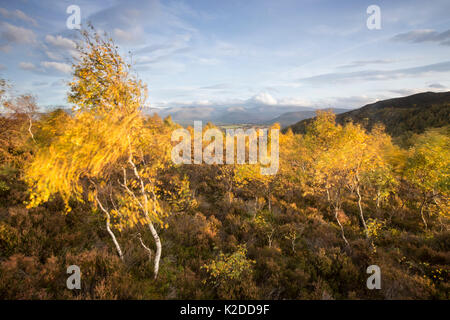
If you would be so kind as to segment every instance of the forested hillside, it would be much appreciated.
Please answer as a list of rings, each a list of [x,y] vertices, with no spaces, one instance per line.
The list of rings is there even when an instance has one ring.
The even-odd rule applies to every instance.
[[[280,128],[284,128],[297,122],[306,119],[315,117],[316,111],[310,110],[308,111],[288,112],[284,113],[277,117],[271,120],[266,122],[266,124],[271,125],[277,123],[282,127]],[[342,113],[348,111],[345,109],[329,109],[332,111],[336,114]]]
[[[36,104],[31,96],[8,93],[7,82],[1,81],[1,104],[9,111],[0,121],[0,299],[449,299],[450,234],[449,230],[450,160],[450,134],[443,129],[427,128],[448,125],[448,100],[449,94],[425,94],[416,97],[430,97],[428,109],[432,115],[419,126],[420,108],[419,99],[412,110],[396,104],[377,104],[351,116],[368,117],[371,124],[386,118],[387,133],[379,124],[368,129],[356,122],[343,122],[345,116],[323,111],[306,124],[304,134],[279,134],[279,171],[274,175],[262,175],[258,164],[176,164],[171,160],[172,132],[179,127],[170,120],[141,113],[147,94],[146,85],[135,77],[110,40],[85,32],[78,62],[73,67],[73,79],[68,88],[69,101],[74,107],[72,114],[57,110],[36,118]],[[410,147],[401,147],[393,143],[390,134],[397,134],[395,128],[410,128],[417,132]],[[81,268],[81,290],[70,290],[66,288],[67,268],[72,264]],[[381,267],[381,290],[369,290],[366,284],[370,264]]]
[[[380,123],[384,125],[387,133],[394,137],[404,136],[409,137],[414,133],[423,133],[426,129],[442,127],[449,124],[450,114],[450,92],[443,92],[437,93],[429,92],[425,92],[405,97],[398,98],[380,101],[370,104],[358,109],[339,114],[336,118],[337,123],[342,124],[351,121],[355,123],[359,123],[369,130],[376,124]],[[305,133],[307,125],[313,120],[308,119],[298,122],[290,127],[294,133]]]

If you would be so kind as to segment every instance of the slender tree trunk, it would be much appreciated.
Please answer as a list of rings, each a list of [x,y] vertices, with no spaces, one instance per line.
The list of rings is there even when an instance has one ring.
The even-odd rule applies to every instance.
[[[291,244],[292,250],[294,254],[296,253],[295,246],[295,242],[297,238],[296,234],[295,233],[291,240]]]
[[[370,237],[369,233],[365,220],[362,207],[362,202],[361,204],[362,198],[360,192],[359,182],[356,189],[356,190],[358,197],[358,204],[360,213],[360,217],[363,225],[366,236],[371,245],[374,250],[376,249],[373,241]]]
[[[267,235],[268,239],[268,244],[270,248],[272,246],[272,242],[273,238],[272,239],[274,232],[273,228],[272,230],[271,228],[271,232]]]
[[[150,262],[152,258],[152,250],[144,244],[143,240],[142,239],[140,234],[137,235],[140,242],[143,248],[148,252],[149,260]]]
[[[331,207],[334,207],[335,214],[335,218],[341,230],[341,236],[348,247],[349,245],[349,244],[345,236],[344,229],[339,219],[338,215],[340,208],[340,190],[337,190],[336,192],[336,196],[334,204],[331,201],[331,199],[328,188],[327,190],[327,195],[330,202]]]
[[[30,115],[28,115],[29,121],[29,125],[28,130],[31,136],[33,141],[36,142],[36,141],[33,134],[31,130],[32,126],[32,119]]]
[[[447,229],[442,220],[441,214],[438,214],[438,220],[441,227],[441,232]],[[435,191],[433,189],[433,198],[432,198],[437,207],[440,208],[440,201],[437,200],[437,195]]]
[[[109,212],[105,209],[99,200],[97,196],[96,195],[96,200],[99,206],[106,216],[106,228],[111,237],[116,248],[118,254],[121,260],[123,261],[123,256],[122,251],[118,242],[115,236],[110,227],[110,216]]]
[[[427,224],[424,214],[425,201],[426,203],[425,197],[421,205],[420,210],[421,217],[425,227],[425,230],[429,229],[428,228]]]
[[[380,195],[381,197],[380,193],[380,189],[378,187],[377,193],[376,204],[376,208],[379,209],[380,205]]]
[[[340,221],[338,216],[339,208],[337,205],[335,208],[335,217],[337,222],[341,229],[341,235],[343,239],[347,246],[349,246],[349,244],[345,236],[344,229]]]
[[[155,240],[156,250],[155,258],[154,263],[154,277],[156,280],[159,270],[159,266],[162,249],[162,247],[160,239],[158,234],[152,222],[149,222],[148,225],[154,239]]]
[[[108,212],[107,215],[107,219],[106,226],[107,230],[111,237],[115,246],[119,256],[122,261],[123,261],[123,254],[119,244],[115,236],[110,227],[110,217]]]
[[[230,180],[228,188],[228,204],[231,204],[232,202],[233,196],[232,198],[233,190],[233,183],[230,177]]]
[[[155,241],[156,251],[154,263],[154,277],[156,280],[158,273],[160,260],[162,249],[161,241],[159,236],[149,216],[148,209],[148,196],[146,190],[145,192],[145,187],[144,182],[139,174],[137,168],[132,159],[131,146],[130,151],[129,162],[133,168],[134,174],[140,183],[141,191],[144,201],[144,205],[141,205],[145,216],[147,219],[149,228],[153,237]],[[154,192],[152,192],[153,196],[153,200],[156,202],[157,201],[156,196]]]
[[[358,206],[359,208],[361,221],[363,225],[366,236],[369,240],[369,235],[363,212],[362,205],[362,199],[360,191],[359,181],[359,177],[357,175],[356,180],[357,178],[356,192],[358,196]]]

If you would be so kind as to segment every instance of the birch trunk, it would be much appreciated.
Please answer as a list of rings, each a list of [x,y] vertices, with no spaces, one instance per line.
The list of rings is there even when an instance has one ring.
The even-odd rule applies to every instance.
[[[349,244],[345,236],[344,229],[340,221],[338,215],[339,209],[337,206],[335,209],[335,217],[337,222],[341,229],[341,236],[346,244],[348,247],[349,245]]]
[[[99,206],[106,216],[106,228],[111,237],[116,248],[118,254],[121,260],[123,261],[123,254],[119,244],[115,236],[110,227],[110,216],[109,212],[105,209],[99,200],[97,196],[96,195],[96,200]]]
[[[160,239],[158,234],[154,226],[150,221],[148,225],[153,237],[155,241],[156,249],[154,264],[154,277],[156,280],[159,270],[159,265],[162,249],[162,247]]]
[[[424,214],[425,201],[427,200],[424,200],[421,205],[420,210],[421,217],[425,227],[425,230],[429,229],[428,228],[427,224]]]
[[[356,188],[356,192],[358,196],[358,206],[359,208],[361,221],[363,225],[366,236],[369,240],[369,235],[363,212],[362,205],[362,199],[360,191],[359,181],[359,177],[357,175],[356,178],[357,183]]]
[[[156,251],[154,263],[154,277],[156,280],[158,273],[160,260],[162,249],[161,241],[159,236],[150,218],[148,211],[148,196],[146,190],[145,192],[145,187],[144,182],[139,174],[137,168],[132,159],[131,146],[130,151],[129,162],[133,168],[134,174],[140,183],[141,191],[144,200],[144,204],[142,206],[143,212],[148,222],[148,226],[153,237],[155,241]],[[153,197],[155,202],[157,201],[154,192]]]
[[[34,135],[31,130],[32,128],[32,119],[30,115],[28,115],[29,121],[29,125],[28,130],[30,134],[33,141],[36,142],[35,137],[34,139]]]

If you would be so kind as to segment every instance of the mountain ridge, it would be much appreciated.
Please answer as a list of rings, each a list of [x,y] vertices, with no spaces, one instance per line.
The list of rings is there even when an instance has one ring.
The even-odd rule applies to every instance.
[[[317,110],[332,110],[336,114],[338,114],[349,111],[349,109],[333,108],[327,108],[323,109],[317,109],[309,111],[300,111],[286,112],[275,118],[263,124],[271,125],[275,123],[279,123],[282,129],[298,122],[299,121],[307,119],[312,118],[316,115]]]
[[[264,124],[288,112],[303,112],[310,111],[314,113],[316,109],[311,107],[279,105],[275,106],[269,106],[261,104],[252,106],[228,105],[216,105],[194,106],[189,106],[171,107],[162,109],[152,108],[146,110],[145,114],[152,114],[157,113],[160,117],[164,118],[170,115],[173,121],[185,126],[193,124],[193,121],[211,122],[218,125],[253,124]]]
[[[432,92],[428,91],[407,96],[383,100],[368,104],[360,108],[352,110],[336,115],[336,123],[343,124],[349,121],[362,124],[369,130],[377,123],[383,124],[386,128],[386,132],[395,137],[399,136],[408,132],[417,133],[422,133],[425,129],[430,128],[441,127],[449,124],[450,114],[450,92]],[[315,118],[311,118],[300,121],[293,125],[287,127],[282,131],[286,132],[290,129],[295,133],[305,133],[307,125]]]

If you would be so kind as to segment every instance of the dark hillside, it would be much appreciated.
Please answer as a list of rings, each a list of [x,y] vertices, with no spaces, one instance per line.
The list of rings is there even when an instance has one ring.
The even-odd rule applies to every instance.
[[[425,92],[405,97],[390,99],[376,102],[362,107],[358,109],[339,114],[336,117],[337,123],[342,124],[346,122],[351,121],[364,124],[366,128],[371,129],[375,123],[382,123],[386,127],[386,131],[392,136],[397,137],[405,134],[416,133],[423,133],[425,129],[430,128],[442,127],[449,124],[450,114],[450,92],[435,93],[431,92]],[[304,133],[306,126],[313,119],[305,119],[289,127],[295,133]]]

